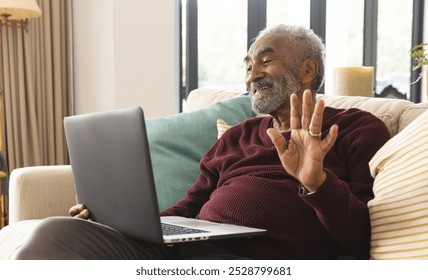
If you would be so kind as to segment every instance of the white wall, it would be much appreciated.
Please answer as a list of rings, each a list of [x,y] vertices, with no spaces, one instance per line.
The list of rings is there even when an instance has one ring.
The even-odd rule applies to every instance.
[[[176,6],[179,0],[159,0],[155,1],[143,0],[74,0],[72,5],[73,13],[74,82],[75,98],[75,113],[80,114],[134,106],[140,106],[144,109],[146,117],[153,117],[166,116],[178,112],[178,81],[177,22]]]

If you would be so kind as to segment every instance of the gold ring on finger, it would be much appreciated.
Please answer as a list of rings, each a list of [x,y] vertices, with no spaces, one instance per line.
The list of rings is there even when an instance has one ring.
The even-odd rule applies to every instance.
[[[308,130],[309,135],[313,137],[319,138],[320,140],[322,133],[323,132],[317,133],[313,133],[312,131]]]

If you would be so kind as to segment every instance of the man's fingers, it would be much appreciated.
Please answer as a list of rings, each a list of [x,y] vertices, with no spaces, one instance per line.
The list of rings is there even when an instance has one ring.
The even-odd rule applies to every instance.
[[[301,110],[300,106],[299,101],[296,94],[293,93],[290,98],[290,125],[291,129],[298,129],[302,128],[301,123]]]
[[[89,217],[89,211],[86,209],[84,209],[84,210],[80,212],[77,216],[79,218],[85,219]]]
[[[69,210],[70,216],[73,216],[77,214],[85,208],[81,207],[83,206],[82,204],[79,204],[75,205],[71,207],[70,208]]]
[[[322,132],[322,126],[324,107],[325,107],[324,102],[323,100],[319,100],[315,105],[314,111],[312,117],[309,127],[309,131],[314,134],[318,134]]]
[[[282,134],[277,131],[277,130],[273,128],[269,128],[267,131],[267,133],[277,150],[279,154],[283,154],[286,149],[286,141],[282,135]]]
[[[338,126],[335,124],[336,125],[332,125],[327,136],[321,143],[321,149],[326,153],[332,148],[336,140],[338,133]]]
[[[69,211],[69,215],[72,217],[86,219],[90,216],[90,213],[88,209],[82,204],[78,204],[71,207],[70,207]]]
[[[307,130],[309,129],[309,126],[311,122],[312,114],[312,104],[313,106],[312,94],[310,90],[305,90],[303,94],[302,101],[303,99],[302,110],[301,125],[302,129]]]

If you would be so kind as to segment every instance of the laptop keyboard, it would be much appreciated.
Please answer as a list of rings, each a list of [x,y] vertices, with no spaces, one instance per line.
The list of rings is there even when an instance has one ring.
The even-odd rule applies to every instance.
[[[164,235],[171,235],[188,234],[205,232],[209,232],[207,231],[191,228],[174,225],[161,223],[162,229]]]

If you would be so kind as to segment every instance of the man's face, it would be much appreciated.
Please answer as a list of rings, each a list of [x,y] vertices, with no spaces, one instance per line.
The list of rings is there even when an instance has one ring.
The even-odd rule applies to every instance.
[[[252,105],[254,112],[262,114],[268,114],[274,112],[280,105],[289,100],[292,93],[297,92],[301,88],[299,72],[299,66],[295,64],[293,60],[294,54],[287,45],[287,39],[282,36],[274,35],[270,35],[255,42],[250,49],[245,59],[247,66],[247,78],[246,83],[252,99]]]

